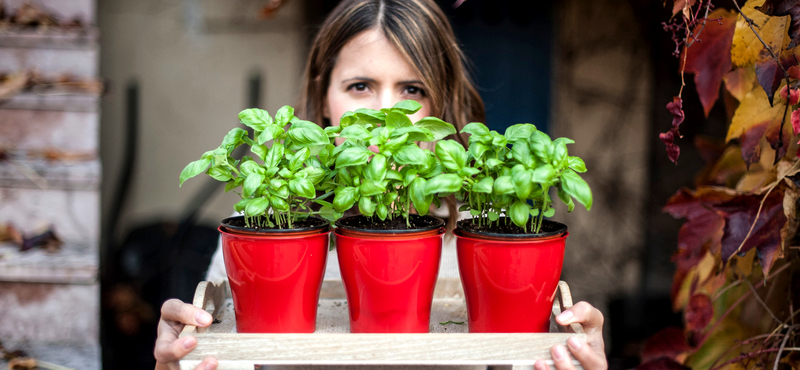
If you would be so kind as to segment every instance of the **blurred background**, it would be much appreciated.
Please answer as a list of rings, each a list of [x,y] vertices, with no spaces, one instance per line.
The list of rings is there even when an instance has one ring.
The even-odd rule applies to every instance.
[[[199,178],[178,187],[178,173],[238,124],[236,116],[242,108],[259,107],[274,113],[280,106],[296,104],[310,38],[337,0],[2,0],[0,15],[0,242],[0,318],[0,339],[43,359],[82,369],[140,369],[154,366],[152,353],[161,302],[171,297],[189,300],[204,274],[217,243],[216,224],[230,213],[238,195],[224,193],[214,180]],[[562,278],[570,284],[575,299],[588,301],[605,313],[606,347],[612,369],[637,366],[643,340],[657,331],[682,319],[671,311],[669,299],[679,222],[660,212],[667,199],[682,186],[690,186],[704,162],[692,143],[709,135],[721,137],[725,130],[725,109],[716,106],[706,121],[688,78],[685,90],[686,117],[678,165],[670,163],[656,135],[670,127],[671,117],[664,106],[679,89],[678,60],[671,55],[675,45],[660,24],[672,15],[659,1],[566,0],[554,2],[468,0],[456,8],[453,0],[438,0],[454,27],[487,107],[487,125],[500,132],[513,123],[528,122],[553,135],[574,138],[570,152],[585,159],[589,170],[585,177],[595,193],[593,211],[559,209],[555,218],[570,225],[570,233]]]

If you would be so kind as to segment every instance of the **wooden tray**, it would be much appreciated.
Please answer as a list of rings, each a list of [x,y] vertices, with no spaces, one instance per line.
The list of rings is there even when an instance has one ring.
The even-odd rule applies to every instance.
[[[349,334],[349,322],[346,298],[320,298],[316,332],[312,334],[239,334],[235,332],[235,319],[232,300],[226,296],[226,287],[203,281],[198,285],[193,304],[204,308],[214,316],[216,322],[206,329],[186,325],[180,336],[192,335],[197,338],[198,346],[180,362],[181,369],[192,370],[205,358],[210,356],[219,360],[219,370],[253,370],[255,365],[509,365],[516,369],[532,369],[536,359],[544,359],[553,368],[549,349],[556,344],[566,345],[567,338],[574,336],[585,338],[581,325],[575,324],[565,328],[555,324],[553,317],[563,310],[572,306],[572,299],[567,282],[559,282],[551,320],[551,333],[482,334],[468,333],[466,309],[464,298],[434,297],[431,315],[431,332],[424,334]],[[573,364],[580,370],[580,365],[573,357]]]

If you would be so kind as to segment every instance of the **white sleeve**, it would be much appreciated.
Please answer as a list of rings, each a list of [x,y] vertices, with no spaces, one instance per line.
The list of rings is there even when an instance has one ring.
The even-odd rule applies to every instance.
[[[218,285],[227,280],[227,276],[223,257],[221,237],[219,239],[217,248],[212,258],[212,261],[207,273],[206,280]]]

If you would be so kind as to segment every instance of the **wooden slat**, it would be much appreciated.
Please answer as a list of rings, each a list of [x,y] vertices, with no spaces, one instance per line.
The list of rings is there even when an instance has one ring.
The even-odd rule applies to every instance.
[[[214,356],[219,362],[219,369],[252,369],[254,365],[481,365],[532,366],[537,359],[544,359],[551,367],[550,348],[558,344],[565,345],[568,338],[574,336],[585,338],[585,334],[555,333],[484,334],[470,333],[466,324],[440,324],[447,321],[466,322],[466,309],[464,300],[459,298],[436,298],[433,303],[430,334],[349,334],[347,302],[342,299],[320,299],[316,332],[312,334],[235,334],[235,317],[231,300],[211,305],[212,297],[218,300],[224,289],[205,282],[198,286],[194,301],[195,305],[211,311],[218,323],[211,325],[206,332],[199,333],[194,326],[186,326],[180,336],[193,335],[199,340],[196,349],[181,361],[181,369],[192,369],[208,356]],[[564,284],[559,296],[565,306],[571,305],[568,287]],[[581,365],[573,359],[576,369]]]
[[[94,77],[98,75],[98,63],[99,53],[97,48],[79,49],[39,49],[18,47],[14,48],[0,48],[0,71],[13,73],[13,72],[34,70],[45,76],[58,75],[66,73],[82,78]]]
[[[88,49],[97,47],[98,31],[96,27],[87,27],[86,29],[80,30],[41,30],[22,28],[13,28],[0,30],[0,47],[39,48],[62,49]]]
[[[93,94],[78,94],[70,93],[68,94],[55,92],[39,93],[28,92],[15,95],[9,98],[0,100],[0,109],[33,110],[56,111],[89,112],[97,112],[99,109],[99,97]]]
[[[66,242],[75,242],[89,245],[96,250],[99,239],[100,211],[100,190],[87,191],[71,190],[45,190],[22,188],[12,188],[0,187],[0,223],[12,223],[21,231],[27,233],[34,233],[40,230],[42,226],[52,225],[57,235]]]
[[[0,162],[0,187],[27,188],[46,190],[60,189],[69,190],[99,190],[101,173],[101,168],[99,160],[75,162],[36,160],[21,160],[11,159]]]
[[[0,281],[15,282],[55,283],[72,284],[95,284],[98,279],[99,257],[97,251],[88,245],[69,243],[62,246],[61,250],[55,253],[51,253],[38,249],[20,252],[17,246],[9,243],[0,243]]]
[[[7,12],[15,10],[27,2],[41,8],[51,15],[62,21],[74,19],[79,19],[86,24],[95,24],[96,10],[96,5],[97,1],[89,0],[3,0]]]
[[[92,153],[97,154],[99,149],[98,141],[99,131],[99,112],[91,112],[33,110],[0,109],[0,147],[7,151],[30,152],[39,153],[52,150],[74,153]]]

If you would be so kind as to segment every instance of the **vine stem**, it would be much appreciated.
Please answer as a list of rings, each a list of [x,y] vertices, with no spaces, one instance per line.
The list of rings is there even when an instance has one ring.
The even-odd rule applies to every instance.
[[[738,248],[731,256],[739,253],[742,249],[745,244],[748,240],[759,218],[764,204],[766,200],[772,191],[778,185],[785,179],[786,175],[798,168],[798,164],[800,164],[800,159],[793,164],[793,165],[786,173],[775,181],[769,188],[763,199],[761,201],[755,218],[748,232]]]
[[[728,315],[753,292],[749,291],[745,293],[736,301],[723,313],[706,333],[714,332],[716,328]],[[792,265],[788,263],[779,268],[758,284],[754,288],[759,288],[764,285],[765,281],[773,277],[782,272]],[[703,339],[695,348],[700,348],[711,335],[706,335]]]
[[[794,326],[788,328],[777,354],[773,368],[773,370],[777,370],[778,368],[778,364],[780,363],[780,359],[783,351],[790,336],[790,333],[794,330]]]

